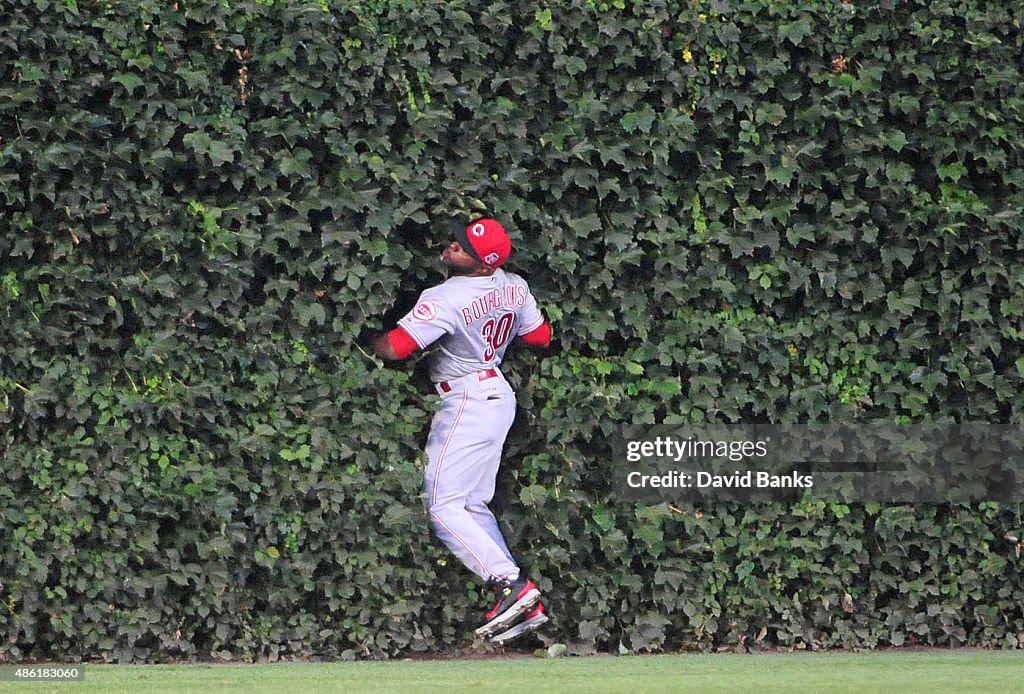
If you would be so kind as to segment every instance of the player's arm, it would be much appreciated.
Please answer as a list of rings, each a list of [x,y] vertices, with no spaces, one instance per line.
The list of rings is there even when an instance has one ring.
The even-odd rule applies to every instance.
[[[405,359],[412,355],[419,347],[411,335],[403,328],[399,326],[389,332],[378,335],[371,341],[371,346],[375,354],[380,358],[391,361]]]
[[[550,324],[545,320],[540,326],[518,337],[522,343],[530,347],[541,349],[546,348],[550,346],[552,333],[551,332]]]
[[[452,319],[454,315],[442,297],[438,297],[433,290],[427,290],[421,296],[413,310],[400,319],[394,329],[373,339],[371,347],[380,358],[387,360],[399,360],[406,359],[419,349],[425,349],[431,344],[454,330]]]
[[[544,349],[549,347],[551,343],[552,333],[550,325],[538,307],[535,298],[527,288],[520,315],[521,322],[517,337],[523,344],[536,349]]]

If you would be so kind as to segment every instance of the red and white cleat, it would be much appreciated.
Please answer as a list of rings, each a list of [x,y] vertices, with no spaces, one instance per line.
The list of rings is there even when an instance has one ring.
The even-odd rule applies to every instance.
[[[487,622],[474,632],[482,638],[487,638],[507,628],[540,601],[540,593],[535,584],[529,579],[520,578],[513,581],[505,580],[496,583],[494,587],[497,594],[497,603],[486,615]]]
[[[538,603],[536,607],[527,615],[523,621],[504,632],[495,636],[490,639],[492,643],[502,645],[522,635],[533,632],[548,621],[543,604]]]

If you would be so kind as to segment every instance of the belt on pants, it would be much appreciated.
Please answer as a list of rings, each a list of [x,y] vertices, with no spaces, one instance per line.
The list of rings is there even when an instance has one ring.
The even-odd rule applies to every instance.
[[[475,375],[479,381],[487,380],[498,376],[497,370],[492,368],[478,371],[472,374],[448,381],[438,382],[435,386],[439,394],[451,392],[454,384],[463,379],[471,377]]]

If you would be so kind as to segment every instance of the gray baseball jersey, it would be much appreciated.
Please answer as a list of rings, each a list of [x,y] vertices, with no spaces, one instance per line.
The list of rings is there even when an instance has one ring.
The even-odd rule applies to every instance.
[[[424,291],[413,309],[397,323],[423,348],[437,341],[439,348],[429,359],[430,378],[436,382],[454,379],[480,370],[498,367],[514,337],[524,335],[540,327],[545,321],[525,280],[516,274],[499,269],[491,275],[482,277],[454,276],[439,285]]]

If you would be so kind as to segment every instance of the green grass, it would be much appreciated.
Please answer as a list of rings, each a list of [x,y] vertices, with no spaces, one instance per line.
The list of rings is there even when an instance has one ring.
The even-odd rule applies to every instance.
[[[610,657],[544,659],[522,658],[436,661],[402,661],[312,664],[140,666],[86,665],[85,681],[64,683],[0,684],[0,692],[13,691],[90,693],[227,692],[301,694],[305,692],[400,692],[456,694],[462,692],[514,693],[567,692],[644,694],[652,692],[775,692],[796,693],[835,692],[925,693],[930,694],[975,692],[993,694],[1024,691],[1024,652],[952,652],[833,654],[699,655]]]

